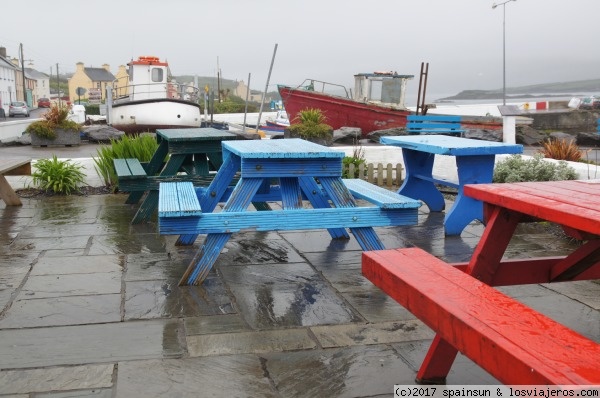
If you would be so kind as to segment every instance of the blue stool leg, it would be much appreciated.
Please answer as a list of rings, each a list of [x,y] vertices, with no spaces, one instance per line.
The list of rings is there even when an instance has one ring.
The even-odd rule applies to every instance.
[[[331,208],[327,198],[322,194],[322,190],[313,177],[300,177],[299,179],[302,190],[309,201],[314,208]],[[344,228],[331,228],[327,230],[333,239],[349,239],[349,235]]]
[[[357,207],[356,203],[352,195],[348,190],[341,178],[337,177],[320,177],[319,179],[323,188],[327,193],[335,206],[338,208],[348,208]],[[350,228],[350,230],[363,250],[378,250],[385,249],[385,247],[372,227],[359,227],[355,228]]]
[[[231,233],[213,233],[208,234],[202,247],[195,256],[179,283],[181,285],[198,285],[205,279],[208,273],[216,261],[221,251],[231,236]],[[254,196],[263,182],[263,178],[242,178],[236,186],[229,199],[224,206],[223,212],[233,212],[246,210]]]
[[[203,211],[207,213],[212,212],[219,202],[224,193],[233,179],[238,169],[239,171],[239,157],[231,156],[224,162],[221,168],[206,190],[206,194],[200,199],[200,204]],[[176,245],[192,245],[197,238],[198,234],[189,234],[187,235],[181,235],[177,240]]]
[[[426,203],[430,211],[443,211],[445,208],[445,202],[443,196],[435,186],[433,182],[415,177],[419,176],[427,178],[432,178],[432,172],[435,155],[429,153],[402,148],[402,150],[406,171],[406,177],[404,182],[398,191],[399,194],[415,199],[421,200]]]
[[[465,184],[491,183],[493,178],[494,160],[495,155],[477,155],[475,156],[457,156],[456,159],[459,182],[459,188],[456,200],[450,211],[446,214],[444,224],[446,235],[460,235],[464,228],[471,222],[477,219],[483,222],[483,204],[481,201],[465,196],[463,192],[463,188]]]
[[[220,234],[208,234],[202,247],[198,252],[197,252],[188,268],[181,279],[178,285],[197,285],[203,282],[206,278],[210,270],[216,261],[221,251],[231,236],[231,233],[224,233]]]

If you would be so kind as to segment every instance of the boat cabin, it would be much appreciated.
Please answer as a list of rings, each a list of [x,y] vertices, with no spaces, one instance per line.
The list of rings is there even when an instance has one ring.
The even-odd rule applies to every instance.
[[[148,56],[140,56],[137,60],[133,60],[128,64],[129,68],[129,98],[132,101],[165,98],[170,98],[169,91],[168,77],[169,71],[167,62],[161,62],[158,57]]]
[[[372,73],[362,73],[355,75],[355,84],[353,100],[366,103],[389,104],[390,105],[404,107],[406,89],[407,81],[413,79],[415,75],[399,75],[395,72],[376,72]]]

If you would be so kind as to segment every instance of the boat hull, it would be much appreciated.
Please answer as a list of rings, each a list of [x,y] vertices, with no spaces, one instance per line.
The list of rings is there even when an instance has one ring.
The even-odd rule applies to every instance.
[[[335,129],[343,127],[357,127],[361,129],[362,136],[366,138],[372,131],[405,127],[407,122],[407,116],[415,113],[407,109],[402,109],[370,103],[363,103],[346,98],[317,92],[283,86],[278,86],[284,107],[290,116],[290,120],[294,120],[299,112],[307,108],[317,108],[322,110],[327,118],[327,123]],[[461,116],[461,123],[464,129],[489,129],[493,130],[502,129],[502,120],[498,118],[471,116]]]
[[[406,116],[412,113],[409,109],[398,109],[359,102],[345,98],[312,91],[308,91],[284,86],[280,86],[279,90],[284,106],[292,121],[300,111],[307,108],[317,108],[322,110],[327,119],[326,123],[337,129],[344,127],[357,127],[361,129],[363,136],[373,131],[398,127],[404,127],[406,123]]]
[[[123,131],[128,134],[146,132],[148,131],[153,132],[157,129],[166,128],[185,128],[200,127],[202,122],[202,114],[199,105],[191,102],[175,99],[162,98],[160,99],[154,99],[117,103],[113,104],[110,113],[110,124],[116,129]]]

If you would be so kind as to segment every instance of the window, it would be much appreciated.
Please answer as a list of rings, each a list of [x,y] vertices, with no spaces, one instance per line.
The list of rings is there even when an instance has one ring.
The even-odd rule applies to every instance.
[[[151,74],[152,82],[162,82],[163,80],[163,70],[159,68],[153,68]]]

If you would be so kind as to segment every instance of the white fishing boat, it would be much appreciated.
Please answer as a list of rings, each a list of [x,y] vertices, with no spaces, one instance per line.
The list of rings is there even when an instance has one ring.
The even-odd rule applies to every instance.
[[[107,102],[108,106],[108,124],[119,130],[129,133],[137,133],[156,130],[162,128],[177,128],[200,127],[202,122],[201,108],[198,104],[199,92],[196,87],[177,84],[171,77],[168,63],[152,56],[141,56],[136,60],[132,60],[128,65],[128,83],[116,81]]]

